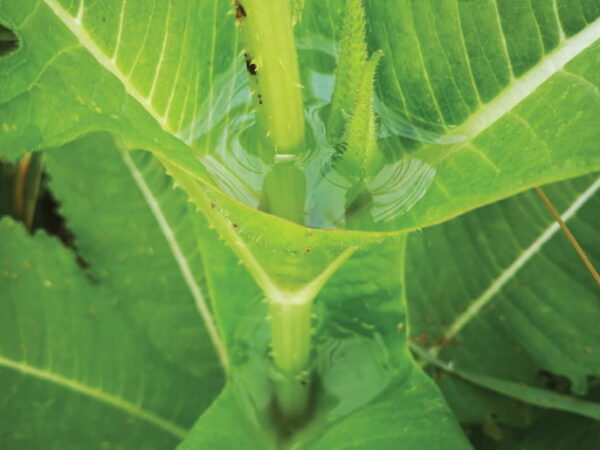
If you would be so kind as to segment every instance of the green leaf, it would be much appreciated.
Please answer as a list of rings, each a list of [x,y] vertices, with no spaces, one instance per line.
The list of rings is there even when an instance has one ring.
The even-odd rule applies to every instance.
[[[325,425],[326,417],[318,418],[311,429],[297,437],[292,443],[282,445],[293,445],[303,449],[325,450],[335,448],[368,450],[376,447],[384,450],[421,448],[436,449],[466,449],[471,448],[452,418],[444,411],[445,407],[442,400],[438,397],[431,382],[420,371],[416,370],[407,374],[400,385],[393,389],[388,390],[374,402],[337,422]],[[227,388],[223,393],[205,414],[178,449],[187,450],[202,448],[228,449],[233,448],[240,442],[244,442],[244,448],[253,449],[269,449],[280,448],[273,441],[273,437],[258,428],[253,426],[236,401],[236,394]],[[223,429],[222,423],[233,423],[240,424],[234,429]]]
[[[237,418],[236,430],[249,429],[256,437],[247,444],[259,447],[273,439],[259,436],[272,433],[269,427],[257,427],[244,412],[244,401],[239,399],[240,385],[258,387],[254,395],[261,395],[269,386],[268,362],[266,358],[265,315],[261,292],[247,271],[236,263],[236,258],[212,232],[207,233],[197,221],[201,217],[190,213],[188,204],[173,190],[154,160],[143,154],[122,155],[107,135],[94,135],[47,155],[53,190],[62,203],[61,210],[69,219],[69,225],[75,234],[78,251],[90,265],[91,291],[98,286],[108,298],[123,299],[116,303],[127,315],[129,323],[141,332],[154,351],[153,358],[161,358],[177,373],[203,377],[198,381],[175,382],[187,389],[192,382],[204,393],[202,400],[192,399],[199,411],[210,400],[219,381],[207,349],[208,337],[201,334],[201,323],[186,285],[155,208],[162,212],[164,222],[172,224],[173,236],[197,277],[202,270],[208,269],[208,284],[222,338],[232,362],[228,386],[199,422]],[[368,421],[377,418],[377,426],[385,427],[397,420],[419,420],[419,427],[408,426],[382,438],[382,445],[393,445],[402,439],[452,443],[453,448],[465,448],[464,438],[434,386],[417,367],[407,351],[405,335],[396,336],[396,322],[406,322],[400,297],[402,291],[397,274],[401,273],[402,247],[400,243],[368,253],[346,266],[319,296],[320,306],[319,336],[325,343],[320,360],[331,393],[346,394],[356,390],[356,379],[347,365],[374,351],[362,371],[365,377],[376,378],[367,389],[346,397],[341,406],[322,405],[323,418],[298,439],[313,448],[343,439],[348,433],[344,427],[352,427],[365,446],[372,441]],[[190,439],[203,439],[222,446],[235,434],[219,435],[214,428],[202,425],[200,436],[194,433]],[[398,272],[386,276],[376,265],[387,264],[392,258],[398,261]],[[373,267],[361,282],[352,274],[364,264]],[[259,325],[260,339],[252,340],[246,335]],[[202,247],[203,262],[196,259],[198,244]],[[189,242],[192,236],[203,238],[195,247]],[[324,420],[328,417],[337,417],[332,428]],[[381,285],[371,285],[373,276],[381,277]],[[263,361],[262,369],[256,368],[257,354]],[[314,440],[326,430],[322,445]],[[147,283],[151,273],[157,274],[155,283]],[[74,299],[91,294],[73,292]],[[340,346],[346,349],[339,356],[334,349]],[[395,408],[414,401],[414,407]],[[74,336],[65,345],[81,340]],[[390,371],[384,377],[377,370]],[[63,249],[72,261],[74,255]],[[374,327],[381,327],[382,338]],[[125,357],[117,350],[114,357]],[[158,287],[164,283],[168,291]]]
[[[539,184],[572,177],[600,168],[595,143],[598,139],[595,118],[599,112],[597,56],[600,31],[595,1],[586,6],[584,19],[572,18],[569,7],[552,10],[550,2],[525,11],[512,1],[487,2],[480,8],[465,0],[436,7],[432,1],[391,3],[380,0],[367,4],[373,46],[385,51],[378,88],[387,108],[379,111],[392,135],[407,127],[415,138],[407,147],[420,148],[411,155],[436,170],[434,182],[424,198],[407,214],[385,224],[384,229],[411,229],[436,223]],[[135,2],[115,2],[103,7],[54,0],[27,0],[20,2],[2,1],[0,19],[16,32],[22,44],[19,50],[0,60],[0,96],[3,132],[0,139],[4,153],[13,157],[24,151],[59,145],[91,130],[108,130],[122,137],[130,148],[147,148],[212,190],[214,179],[190,151],[190,147],[201,153],[213,152],[217,137],[211,132],[199,139],[196,127],[207,131],[227,123],[236,115],[250,112],[251,102],[234,103],[233,88],[244,79],[237,68],[243,67],[233,19],[227,20],[228,2],[168,2],[140,8]],[[332,24],[339,22],[341,1],[306,4],[298,30],[299,38],[321,36],[325,42],[336,34]],[[322,63],[331,56],[299,56],[305,83],[314,63]],[[397,156],[407,144],[405,138],[389,137],[385,148]],[[235,216],[245,207],[214,192],[224,206]],[[419,143],[435,132],[447,144]]]
[[[600,357],[596,350],[600,344],[597,324],[600,319],[600,306],[594,281],[538,197],[531,192],[477,211],[445,224],[412,236],[409,246],[408,291],[411,313],[412,333],[417,342],[430,348],[431,352],[452,363],[455,369],[546,389],[549,375],[569,377],[573,394],[582,395],[587,391],[588,377],[600,375]],[[599,236],[596,228],[600,182],[595,175],[547,187],[546,192],[594,263],[598,266],[597,244]],[[478,423],[493,413],[501,422],[514,424],[530,421],[530,411],[483,392],[453,378],[442,377],[439,383],[461,420]],[[462,241],[461,247],[451,244]]]
[[[557,450],[569,450],[575,448],[594,448],[600,445],[600,422],[566,414],[548,414],[540,419],[534,426],[527,430],[507,431],[504,439],[498,442],[488,437],[482,436],[477,440],[477,448],[484,450],[544,450],[550,448]]]
[[[402,240],[360,250],[340,267],[316,298],[315,343],[316,370],[321,379],[315,414],[311,421],[286,444],[308,449],[327,448],[413,448],[417,445],[429,448],[469,448],[468,444],[434,388],[433,384],[419,369],[410,356],[407,348],[405,308],[402,299]],[[228,386],[207,412],[200,419],[180,448],[230,448],[240,441],[248,448],[276,448],[281,437],[275,433],[270,414],[272,401],[268,354],[269,331],[266,318],[267,308],[260,289],[242,266],[236,265],[236,257],[213,236],[203,235],[203,255],[209,255],[213,263],[206,269],[211,294],[215,300],[215,312],[223,326],[224,338],[233,359]],[[222,429],[221,423],[239,423],[234,429]],[[396,271],[384,270],[391,265]]]
[[[543,389],[531,387],[523,384],[455,369],[453,364],[440,361],[416,344],[411,344],[411,349],[427,363],[475,385],[523,402],[540,407],[573,413],[600,421],[600,403],[592,402]]]
[[[0,222],[0,240],[2,247],[0,282],[2,314],[0,318],[0,409],[3,419],[0,426],[0,436],[4,448],[36,448],[59,449],[104,446],[121,449],[135,449],[145,447],[150,441],[155,448],[173,447],[185,434],[186,429],[207,402],[206,379],[190,375],[172,363],[159,352],[124,304],[104,288],[104,284],[93,281],[77,264],[71,251],[64,248],[59,241],[40,232],[31,238],[23,228],[7,218]]]
[[[177,443],[200,413],[213,401],[223,383],[223,368],[215,354],[215,347],[199,313],[202,299],[196,295],[205,288],[188,282],[203,284],[203,268],[194,231],[206,228],[181,191],[174,191],[171,182],[159,164],[147,155],[122,155],[108,135],[94,135],[46,155],[53,192],[61,202],[79,254],[90,268],[84,269],[76,264],[76,254],[40,232],[33,239],[10,221],[1,229],[0,286],[2,309],[9,312],[2,317],[0,344],[0,385],[8,389],[0,405],[2,417],[11,417],[0,431],[1,441],[9,448],[75,448],[105,444],[113,448],[142,448],[152,443],[152,448],[169,448]],[[188,278],[186,270],[195,275]]]
[[[48,152],[48,164],[51,177],[51,188],[61,203],[61,211],[67,218],[69,227],[75,235],[75,244],[80,254],[89,264],[93,276],[101,282],[106,281],[116,296],[128,302],[134,314],[144,325],[157,346],[183,367],[195,374],[214,380],[213,388],[218,389],[221,370],[218,361],[212,357],[214,348],[225,366],[227,360],[209,310],[210,299],[204,293],[204,270],[201,260],[197,235],[206,228],[205,222],[188,203],[184,193],[173,190],[172,182],[160,165],[150,155],[142,153],[127,154],[119,152],[109,135],[93,135],[56,151]],[[148,283],[148,276],[155,277],[155,283]],[[202,329],[202,321],[206,326],[206,331]]]
[[[217,22],[212,17],[225,17],[229,7],[223,2],[198,6],[191,2],[179,2],[171,7],[137,8],[130,1],[121,15],[119,9],[111,19],[119,24],[121,16],[125,22],[119,45],[111,37],[103,19],[111,12],[93,8],[79,10],[75,4],[68,9],[54,0],[43,2],[10,3],[1,8],[3,17],[22,39],[22,50],[0,61],[0,69],[6,78],[0,85],[0,100],[8,100],[1,106],[7,132],[0,135],[0,141],[10,156],[26,148],[36,148],[60,144],[96,127],[112,131],[126,141],[127,146],[156,150],[173,172],[180,171],[179,182],[190,192],[202,190],[193,200],[205,207],[216,204],[230,224],[243,224],[242,234],[250,235],[250,240],[259,241],[268,229],[272,245],[288,250],[291,242],[301,256],[313,241],[303,227],[290,228],[287,223],[262,214],[256,217],[254,209],[243,206],[219,192],[207,189],[205,171],[188,145],[195,146],[192,134],[200,119],[209,121],[201,126],[211,129],[214,124],[208,119],[196,115],[223,100],[226,111],[229,99],[217,96],[217,84],[207,82],[216,79],[219,74],[227,74],[232,63],[239,61],[233,20]],[[166,43],[182,52],[176,61],[186,60],[176,74],[166,61],[159,68],[161,42],[150,42],[161,37],[159,33],[149,33],[148,25],[162,30],[170,10]],[[189,97],[186,109],[165,115],[155,104],[162,104],[170,97],[175,104]],[[156,88],[151,99],[144,101],[153,89],[141,78],[153,73],[153,80],[174,87],[174,91]],[[336,249],[344,248],[347,238],[329,235]],[[208,55],[208,64],[185,56],[190,52]],[[39,22],[51,28],[50,37],[37,33]],[[25,49],[40,49],[46,47],[38,59]],[[125,78],[124,71],[133,67],[139,51],[140,56],[130,77]],[[212,148],[210,135],[201,142],[204,149]],[[219,52],[214,51],[212,36],[218,39]],[[70,114],[56,115],[53,111],[59,107]],[[234,70],[231,83],[234,87],[239,74]],[[185,23],[181,28],[170,23],[179,20]],[[227,111],[222,118],[213,118],[226,121],[231,116]],[[182,28],[189,28],[189,34],[176,32]],[[188,84],[189,79],[198,80],[198,86]],[[209,99],[208,106],[199,104],[205,98]],[[77,19],[78,12],[85,16],[80,23]],[[138,39],[148,35],[141,47]],[[117,55],[117,60],[107,57],[108,53]],[[48,115],[55,117],[51,124],[47,120]],[[375,240],[379,237],[366,237],[362,240]],[[40,107],[32,111],[33,102]],[[20,123],[30,124],[21,128]]]
[[[14,165],[4,160],[0,160],[0,216],[11,215],[13,210],[13,197],[12,192],[14,176]]]
[[[404,227],[418,227],[438,223],[477,207],[515,194],[532,187],[599,169],[597,146],[599,128],[595,125],[600,111],[600,71],[598,67],[600,52],[600,8],[597,0],[581,3],[576,0],[560,2],[523,2],[519,0],[451,1],[389,1],[368,1],[367,10],[372,29],[373,48],[383,49],[385,56],[380,67],[379,97],[384,106],[381,119],[403,136],[387,139],[387,149],[396,153],[403,151],[435,168],[436,175],[429,191],[399,223]]]
[[[341,441],[367,446],[366,438],[380,414],[394,418],[389,406],[407,399],[413,385],[418,404],[431,406],[436,432],[416,420],[404,429],[377,424],[393,433],[382,437],[381,448],[397,448],[398,443],[444,448],[465,447],[465,440],[431,382],[415,366],[407,350],[406,327],[396,335],[396,324],[408,322],[402,298],[403,237],[389,238],[380,233],[334,232],[310,229],[255,211],[264,177],[244,174],[244,163],[219,153],[239,126],[238,117],[253,117],[237,35],[229,3],[192,1],[164,2],[117,1],[97,3],[61,0],[0,0],[0,20],[19,37],[19,49],[0,60],[0,150],[6,156],[63,144],[92,131],[107,131],[117,136],[123,148],[152,150],[233,253],[192,218],[193,237],[177,230],[182,214],[165,190],[152,159],[124,153],[118,162],[100,151],[83,150],[93,158],[85,163],[83,190],[70,183],[76,166],[66,157],[51,169],[82,253],[92,263],[91,272],[111,297],[134,297],[126,309],[168,362],[190,377],[203,372],[201,354],[188,363],[180,350],[203,334],[200,328],[188,327],[197,338],[182,337],[176,327],[166,330],[152,299],[183,298],[197,301],[205,270],[217,326],[232,363],[227,388],[192,433],[190,442],[209,442],[227,447],[227,437],[202,427],[227,418],[246,417],[236,431],[251,434],[257,446],[274,442],[266,413],[271,397],[267,368],[269,336],[263,297],[317,301],[316,359],[326,395],[320,396],[313,423],[291,439],[309,446]],[[434,176],[431,188],[424,187],[413,210],[377,226],[386,231],[409,230],[431,225],[534,186],[599,170],[597,117],[600,112],[598,66],[600,28],[597,2],[538,3],[525,11],[517,0],[436,2],[431,0],[417,2],[373,0],[367,3],[370,48],[385,50],[377,85],[376,110],[384,126],[378,145],[392,162],[416,162]],[[345,2],[332,0],[306,4],[296,28],[301,76],[307,98],[330,102],[336,31]],[[474,364],[490,364],[499,376],[534,385],[540,366],[571,377],[575,392],[585,392],[584,376],[595,371],[592,355],[574,361],[551,346],[543,332],[531,337],[522,317],[514,313],[515,328],[530,359],[512,372],[513,349],[463,358]],[[121,190],[138,196],[118,213],[126,217],[144,202],[142,227],[112,216]],[[260,167],[265,161],[263,136],[250,133],[247,137]],[[173,320],[199,320],[190,300],[171,314]],[[95,201],[109,199],[98,219],[85,203],[94,189],[99,193]],[[577,328],[558,340],[568,349],[581,343]],[[442,350],[443,358],[460,360],[463,346],[456,346],[456,358],[449,347]],[[203,265],[190,245],[197,235],[201,238]],[[163,285],[159,275],[149,283],[146,275],[170,270],[171,277]],[[579,327],[588,329],[597,315],[594,307]],[[347,351],[330,358],[324,356],[333,347]],[[334,263],[357,251],[339,270]],[[517,253],[536,242],[536,237],[516,248]],[[159,259],[149,255],[160,241]],[[348,367],[368,370],[354,377]],[[473,345],[485,343],[474,330]],[[122,186],[111,192],[112,176]],[[387,384],[390,394],[374,389]],[[581,339],[595,340],[594,330]],[[339,395],[338,406],[326,403]],[[106,163],[109,180],[101,178]],[[379,373],[390,377],[380,384]],[[327,415],[342,408],[333,420]],[[427,287],[441,283],[436,277]]]

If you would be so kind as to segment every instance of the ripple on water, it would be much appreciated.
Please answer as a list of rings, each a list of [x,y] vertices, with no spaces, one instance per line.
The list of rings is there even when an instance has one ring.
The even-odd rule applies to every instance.
[[[305,143],[306,151],[294,160],[294,165],[302,170],[306,179],[305,212],[305,225],[316,228],[335,229],[392,230],[394,221],[405,214],[424,197],[435,177],[435,169],[419,159],[404,154],[387,151],[385,163],[375,175],[350,177],[337,168],[336,160],[344,150],[341,145],[332,143],[327,135],[325,121],[333,92],[336,45],[314,37],[301,40],[298,46],[301,64],[307,134]],[[205,101],[199,109],[198,120],[181,133],[195,150],[216,186],[230,196],[254,208],[260,208],[265,179],[277,162],[276,153],[265,136],[264,128],[257,117],[255,104],[242,58],[215,79],[215,95]],[[458,136],[445,138],[435,133],[414,126],[392,107],[376,96],[375,104],[378,120],[378,138],[383,141],[398,137],[424,143],[452,144],[465,138]]]

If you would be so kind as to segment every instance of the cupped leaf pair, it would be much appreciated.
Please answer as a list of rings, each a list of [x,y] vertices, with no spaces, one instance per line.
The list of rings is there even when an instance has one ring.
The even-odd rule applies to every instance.
[[[130,174],[126,191],[134,189],[139,201],[145,200],[172,255],[170,265],[179,269],[190,292],[181,302],[188,311],[199,292],[209,291],[213,306],[203,308],[208,331],[214,314],[217,346],[228,375],[225,390],[200,419],[182,448],[269,447],[282,439],[271,426],[268,374],[248,375],[249,366],[268,359],[265,297],[271,289],[294,294],[320,275],[346,248],[358,248],[318,293],[315,359],[322,382],[314,420],[288,441],[304,448],[416,448],[462,448],[468,445],[432,382],[417,368],[408,351],[403,252],[405,236],[312,230],[257,211],[222,192],[201,159],[222,144],[210,131],[216,126],[234,127],[239,113],[215,114],[224,104],[251,114],[252,103],[237,104],[235,87],[245,75],[229,68],[244,65],[231,5],[226,2],[187,1],[146,3],[119,1],[95,3],[55,0],[0,1],[0,21],[17,34],[21,46],[0,61],[0,150],[10,159],[28,151],[57,147],[93,131],[111,132],[122,148],[148,150],[164,165],[200,211],[203,230],[173,230],[165,211],[173,205],[156,199],[139,155],[120,154],[105,137],[95,137],[56,152],[58,164],[49,170],[58,179],[62,167],[77,173],[88,165],[89,176],[61,178],[96,181],[107,190],[113,185],[94,161],[110,161]],[[384,129],[377,148],[398,159],[405,154],[435,170],[432,186],[411,210],[384,223],[385,231],[406,231],[431,225],[537,185],[581,175],[600,168],[595,121],[600,111],[598,65],[600,26],[596,2],[533,2],[527,10],[518,1],[390,2],[375,0],[366,3],[369,48],[385,52],[377,68],[375,110]],[[101,385],[72,368],[50,370],[43,360],[25,360],[21,350],[3,351],[2,376],[14,378],[17,373],[57,395],[77,385],[76,417],[88,420],[84,410],[103,396],[108,407],[126,404],[125,413],[132,415],[136,399],[127,393],[128,403],[118,402],[120,387],[106,389],[110,397],[95,390]],[[333,0],[305,5],[295,31],[298,42],[316,42],[323,47],[336,37],[346,3]],[[172,353],[211,338],[197,338],[201,328],[197,315],[189,313],[198,323],[194,337],[174,349],[165,343],[164,329],[177,329],[178,318],[171,327],[154,316],[150,327],[160,338],[145,355],[148,365],[166,357],[163,385],[197,385],[184,362],[182,380],[167,375],[182,361]],[[43,292],[46,258],[61,262],[61,276],[78,270],[55,244],[39,235],[34,241],[17,232],[5,231],[36,252],[52,256],[36,256],[35,293]],[[330,64],[331,56],[316,47],[299,55],[301,79],[307,90],[318,88],[319,66]],[[110,273],[110,264],[92,264],[91,268],[108,271],[99,283],[110,299],[128,304],[128,274]],[[1,281],[11,289],[10,303],[24,295],[12,248],[6,251],[11,275]],[[173,418],[178,437],[200,407],[179,420],[167,411],[171,394],[151,409]],[[102,228],[76,229],[81,241],[86,235],[90,253],[101,246]],[[189,251],[201,247],[206,275],[198,275],[186,262]],[[113,344],[106,367],[126,368],[128,356]],[[192,353],[188,361],[200,371],[214,363],[214,358]],[[58,294],[58,301],[78,305],[76,298],[85,295],[74,288],[73,294]],[[82,440],[100,442],[93,426],[83,425]],[[219,92],[217,81],[222,74],[231,74],[230,90]],[[18,313],[9,322],[23,324],[32,314]],[[137,320],[145,314],[113,311],[117,322],[124,313]],[[51,318],[54,330],[66,329],[61,317]],[[146,369],[132,375],[131,384],[141,384]],[[136,342],[125,324],[121,341]],[[16,446],[27,432],[21,430],[9,439]],[[23,404],[21,398],[11,398],[7,411]],[[34,299],[26,309],[40,312],[43,307]],[[71,344],[87,331],[74,327]],[[92,288],[77,275],[82,292]],[[141,246],[136,249],[149,258],[153,251]],[[172,282],[164,283],[165,294],[172,295]],[[155,342],[150,331],[139,342]],[[219,375],[200,379],[218,384]],[[234,431],[224,429],[223,423],[234,424]],[[374,116],[365,122],[372,130]]]

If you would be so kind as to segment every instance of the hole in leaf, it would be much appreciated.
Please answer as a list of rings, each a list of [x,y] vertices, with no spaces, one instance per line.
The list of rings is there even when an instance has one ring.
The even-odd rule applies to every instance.
[[[37,198],[33,199],[35,206],[33,218],[30,231],[33,233],[37,230],[43,230],[50,235],[58,238],[64,246],[68,248],[74,252],[77,262],[83,269],[87,269],[91,266],[81,255],[75,243],[75,237],[73,232],[68,226],[67,219],[60,213],[60,205],[49,188],[48,183],[48,176],[44,171],[41,175],[41,185],[37,194]],[[14,193],[16,188],[16,181],[18,174],[18,170],[16,164],[12,162],[0,159],[0,219],[4,216],[9,216],[16,220],[21,220],[16,214]],[[29,178],[26,182],[30,182]]]
[[[0,26],[0,57],[6,56],[18,49],[19,45],[19,41],[17,37],[13,31],[1,25]]]
[[[541,370],[537,373],[539,373],[545,388],[556,392],[560,394],[569,394],[571,391],[572,384],[570,380],[566,376],[558,375],[546,370]]]

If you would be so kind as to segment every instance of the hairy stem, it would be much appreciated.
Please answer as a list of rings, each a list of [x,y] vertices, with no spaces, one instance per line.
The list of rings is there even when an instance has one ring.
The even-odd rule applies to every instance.
[[[249,74],[254,80],[259,112],[267,128],[267,134],[278,153],[292,153],[300,151],[304,138],[304,119],[298,63],[289,0],[238,0],[236,4],[237,10],[236,15],[244,37],[246,61]]]
[[[275,150],[275,161],[270,173],[265,177],[260,208],[265,211],[303,225],[305,218],[305,197],[306,181],[305,174],[296,164],[297,157],[305,148],[305,127],[298,62],[293,29],[290,0],[234,0],[236,16],[245,44],[244,56],[256,99],[259,119],[264,127],[266,135]],[[309,398],[309,371],[311,340],[311,305],[315,295],[293,296],[279,290],[269,301],[273,359],[277,374],[274,381],[276,398],[280,410],[288,421],[298,420],[307,412]]]
[[[258,115],[277,154],[274,166],[264,182],[261,209],[300,224],[304,223],[305,183],[305,174],[294,165],[295,157],[303,151],[305,129],[300,80],[291,13],[290,0],[236,0],[236,17],[241,29],[245,45],[246,66],[253,83],[257,101]]]
[[[309,368],[311,345],[311,310],[312,302],[294,303],[271,301],[269,306],[272,335],[272,354],[278,372],[275,378],[275,386],[278,406],[288,419],[296,419],[302,416],[306,411],[308,406],[310,386],[310,373]]]

